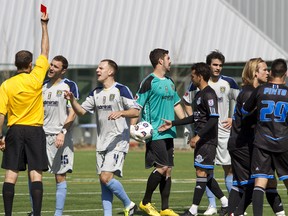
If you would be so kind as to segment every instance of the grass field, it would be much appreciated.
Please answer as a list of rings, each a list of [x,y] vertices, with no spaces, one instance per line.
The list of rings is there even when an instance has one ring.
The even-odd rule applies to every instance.
[[[95,170],[95,150],[76,150],[75,154],[74,169],[73,173],[68,176],[68,191],[65,208],[64,215],[82,216],[99,215],[103,215],[100,194],[100,187]],[[192,165],[193,155],[193,151],[179,151],[175,151],[175,166],[173,172],[173,181],[170,199],[170,207],[180,214],[185,210],[190,207],[195,183],[195,171]],[[147,178],[151,170],[144,170],[144,150],[131,150],[127,156],[124,167],[124,176],[121,181],[131,200],[138,204],[141,200],[145,191]],[[30,205],[28,193],[27,176],[27,172],[21,172],[15,189],[16,193],[14,198],[13,215],[26,215],[30,210]],[[54,176],[45,172],[44,179],[44,194],[42,212],[43,216],[53,215],[55,203],[55,185]],[[113,215],[122,215],[122,203],[114,196],[113,211]],[[286,189],[281,181],[278,188],[286,208],[288,203]],[[221,168],[217,166],[216,171],[216,177],[223,190],[225,187],[222,176],[223,172]],[[158,209],[160,208],[160,197],[158,189],[154,192],[153,201]],[[198,213],[202,213],[206,210],[207,204],[207,199],[204,194]],[[272,211],[265,201],[264,211],[267,216],[273,215]],[[1,183],[1,192],[2,190],[2,183],[4,176],[4,170],[0,169]],[[1,199],[0,206],[0,215],[4,215],[3,204]],[[247,210],[248,215],[252,215],[252,210],[250,206]],[[140,210],[134,215],[144,215]],[[217,201],[218,208],[221,204]],[[0,153],[0,161],[2,157],[2,153]]]

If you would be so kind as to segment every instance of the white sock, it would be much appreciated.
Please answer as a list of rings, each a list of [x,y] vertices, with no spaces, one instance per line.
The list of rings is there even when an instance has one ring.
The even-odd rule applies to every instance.
[[[224,195],[221,199],[220,197],[221,205],[223,207],[228,207],[228,200]]]
[[[192,205],[189,210],[193,215],[194,213],[194,215],[198,213],[198,205],[192,204]]]

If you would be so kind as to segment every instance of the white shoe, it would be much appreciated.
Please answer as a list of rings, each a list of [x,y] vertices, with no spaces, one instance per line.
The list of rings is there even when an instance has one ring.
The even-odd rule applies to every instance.
[[[205,211],[203,215],[212,215],[217,214],[217,208],[210,206],[209,206],[206,211]]]

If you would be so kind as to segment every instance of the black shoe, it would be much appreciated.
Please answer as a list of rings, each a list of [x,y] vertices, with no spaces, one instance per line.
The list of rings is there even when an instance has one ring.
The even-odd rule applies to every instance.
[[[193,215],[195,214],[193,214],[188,210],[187,210],[182,214],[179,216],[195,216],[198,214]]]
[[[228,215],[228,207],[221,207],[218,213],[219,213],[219,216],[224,216]]]

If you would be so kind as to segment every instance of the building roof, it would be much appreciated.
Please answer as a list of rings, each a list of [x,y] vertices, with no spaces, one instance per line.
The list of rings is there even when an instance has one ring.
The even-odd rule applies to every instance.
[[[119,65],[128,66],[150,65],[148,56],[151,50],[155,48],[169,49],[173,64],[190,64],[194,62],[203,61],[209,52],[216,49],[220,50],[225,56],[227,62],[243,62],[253,57],[261,57],[268,61],[277,58],[287,58],[287,51],[277,45],[275,41],[270,38],[227,1],[223,0],[115,0],[63,0],[59,1],[31,0],[20,1],[14,0],[1,0],[0,17],[0,61],[1,69],[8,65],[13,65],[15,53],[23,48],[34,52],[34,59],[40,52],[41,27],[40,22],[40,3],[46,4],[50,18],[49,24],[50,46],[50,59],[54,56],[60,54],[66,57],[72,67],[84,67],[97,65],[101,59],[110,58],[116,61]]]

